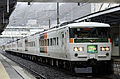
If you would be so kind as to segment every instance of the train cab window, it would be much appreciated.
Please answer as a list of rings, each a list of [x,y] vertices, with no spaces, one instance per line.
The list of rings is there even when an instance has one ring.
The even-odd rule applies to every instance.
[[[108,42],[108,38],[112,38],[110,36],[110,28],[108,27],[94,27],[90,28],[70,28],[69,31],[69,37],[71,38],[75,38],[74,41],[74,43],[81,43],[85,42],[83,43],[87,42],[91,42],[91,38],[93,40],[94,39],[93,43],[94,42]]]
[[[70,31],[69,30],[70,34],[69,32],[70,36],[69,34],[70,38],[110,38],[110,33],[109,35],[110,31],[110,28],[108,27],[95,27],[93,28],[71,28],[69,29]]]
[[[59,41],[57,36],[57,46],[59,43]]]

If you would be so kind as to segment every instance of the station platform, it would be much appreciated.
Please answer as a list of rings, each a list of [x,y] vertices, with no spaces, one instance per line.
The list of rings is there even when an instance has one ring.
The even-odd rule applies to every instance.
[[[36,79],[36,78],[32,76],[32,75],[22,68],[12,61],[6,57],[1,54],[0,55],[0,79]]]
[[[114,58],[113,60],[114,66],[113,64],[114,72],[114,73],[116,77],[116,79],[120,79],[120,58]]]

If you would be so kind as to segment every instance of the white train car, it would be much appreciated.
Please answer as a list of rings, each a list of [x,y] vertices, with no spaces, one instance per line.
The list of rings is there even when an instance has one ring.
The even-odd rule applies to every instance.
[[[85,71],[90,71],[86,73],[96,72],[95,73],[99,72],[97,71],[106,72],[112,72],[111,57],[111,46],[110,29],[110,25],[102,23],[90,22],[83,22],[79,23],[74,23],[66,25],[53,28],[30,36],[14,42],[15,43],[17,44],[16,50],[11,50],[11,49],[6,47],[6,51],[13,51],[16,55],[16,53],[21,55],[22,56],[30,59],[36,61],[49,64],[53,66],[61,67],[69,70],[74,71],[78,73],[85,73],[87,72]]]

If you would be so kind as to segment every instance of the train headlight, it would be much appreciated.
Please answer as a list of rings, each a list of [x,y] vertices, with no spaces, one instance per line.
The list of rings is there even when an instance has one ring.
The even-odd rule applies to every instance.
[[[108,47],[106,47],[106,51],[110,51],[110,48]]]
[[[103,51],[110,51],[110,48],[108,47],[101,47],[100,50]]]
[[[74,51],[78,51],[78,47],[74,47],[73,51],[74,49]]]
[[[84,51],[84,48],[82,47],[74,47],[73,50],[76,51]]]
[[[84,48],[82,47],[78,47],[78,51],[84,51]]]
[[[101,47],[101,51],[105,51],[105,48],[103,47]]]

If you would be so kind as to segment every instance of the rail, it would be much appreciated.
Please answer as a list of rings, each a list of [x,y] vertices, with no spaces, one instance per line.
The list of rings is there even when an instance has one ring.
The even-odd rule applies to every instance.
[[[37,79],[48,79],[46,77],[41,74],[40,74],[37,72],[29,68],[23,64],[21,63],[19,63],[12,59],[8,57],[8,58],[16,63],[21,66],[28,70],[33,74],[35,75],[33,76]]]

